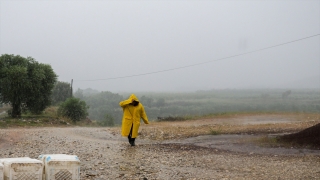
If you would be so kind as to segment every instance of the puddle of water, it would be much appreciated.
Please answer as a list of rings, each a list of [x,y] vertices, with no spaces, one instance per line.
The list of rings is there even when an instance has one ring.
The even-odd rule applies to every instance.
[[[238,152],[252,154],[258,154],[279,155],[320,155],[320,150],[300,149],[288,148],[276,147],[278,148],[270,147],[263,147],[253,143],[253,139],[254,140],[262,137],[261,136],[255,135],[214,135],[216,136],[210,135],[201,136],[189,138],[181,140],[174,140],[163,142],[166,143],[173,143],[189,145],[193,145],[203,147],[207,147],[215,149],[225,150],[234,152]]]

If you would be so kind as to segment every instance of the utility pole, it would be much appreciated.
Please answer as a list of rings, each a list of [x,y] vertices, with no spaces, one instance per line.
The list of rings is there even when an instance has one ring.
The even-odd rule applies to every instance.
[[[72,89],[73,82],[73,78],[71,81],[71,85],[70,89],[71,89],[70,97],[73,97],[73,87]]]

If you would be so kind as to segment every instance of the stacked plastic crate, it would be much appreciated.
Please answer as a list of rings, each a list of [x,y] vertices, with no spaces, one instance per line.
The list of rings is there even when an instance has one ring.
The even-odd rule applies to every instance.
[[[28,157],[25,157],[21,158],[8,158],[0,159],[0,163],[4,164],[3,165],[3,178],[6,180],[26,180],[30,179],[35,180],[42,180],[43,166],[43,162],[39,160],[35,159],[32,159]]]
[[[32,159],[28,157],[16,158],[8,158],[0,159],[0,180],[80,180],[80,162],[79,158],[75,155],[57,154],[44,154],[46,155],[41,155],[36,159]]]
[[[80,162],[79,158],[75,155],[57,154],[46,154],[44,155],[40,155],[38,159],[42,161],[44,164],[43,179],[48,180],[80,180]]]

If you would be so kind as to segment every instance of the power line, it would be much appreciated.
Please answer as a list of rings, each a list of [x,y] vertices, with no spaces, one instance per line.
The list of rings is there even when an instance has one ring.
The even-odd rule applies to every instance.
[[[314,35],[298,39],[283,43],[267,47],[251,51],[226,57],[208,61],[198,63],[184,66],[168,69],[161,70],[157,71],[139,74],[125,76],[113,77],[102,79],[81,80],[73,80],[76,81],[95,81],[110,80],[127,78],[147,75],[154,74],[181,69],[187,68],[191,67],[205,64],[214,62],[228,59],[236,57],[254,53],[257,52],[273,48],[289,44],[293,43],[307,39],[315,37],[320,35],[320,34],[316,34]]]

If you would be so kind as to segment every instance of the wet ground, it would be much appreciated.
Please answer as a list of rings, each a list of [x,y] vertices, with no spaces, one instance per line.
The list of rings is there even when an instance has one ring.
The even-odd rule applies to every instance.
[[[263,138],[271,138],[285,134],[289,133],[264,134],[257,133],[251,134],[243,133],[245,134],[233,134],[211,135],[206,135],[200,136],[177,140],[164,141],[163,143],[174,143],[204,147],[217,149],[234,152],[253,154],[257,154],[284,155],[305,155],[309,154],[320,155],[320,150],[313,150],[302,148],[297,149],[292,147],[273,147],[270,145],[264,146],[258,141]],[[245,116],[233,118],[228,118],[227,120],[221,121],[225,124],[242,125],[248,125],[283,124],[288,124],[301,122],[301,120],[295,116],[263,115],[254,115],[252,116]],[[306,121],[310,120],[308,116]]]
[[[285,147],[272,147],[268,146],[266,147],[256,142],[261,138],[266,137],[263,135],[208,135],[204,135],[206,136],[201,136],[189,138],[181,140],[177,140],[165,141],[162,143],[168,144],[177,143],[175,144],[188,145],[197,146],[223,150],[231,152],[244,153],[251,154],[274,155],[307,155],[311,154],[316,155],[320,155],[320,150],[314,150],[299,148],[299,149],[291,147],[283,148]]]
[[[262,146],[255,140],[268,134],[246,133],[246,128],[274,128],[278,127],[277,132],[289,127],[299,128],[310,125],[309,121],[316,121],[311,124],[317,123],[320,119],[300,119],[295,116],[273,115],[255,115],[253,116],[244,116],[219,119],[208,119],[169,123],[152,123],[148,126],[142,125],[140,129],[140,136],[136,141],[137,146],[131,147],[125,138],[120,136],[120,128],[87,128],[81,127],[59,128],[19,128],[1,129],[0,134],[0,158],[17,157],[26,157],[36,158],[41,154],[73,154],[78,156],[81,162],[81,179],[88,180],[121,179],[220,179],[320,179],[320,152],[315,150],[287,148],[274,148]],[[240,134],[202,135],[190,136],[193,132],[206,130],[210,125],[210,128],[222,125],[231,131],[241,125]],[[261,127],[256,122],[268,124]],[[160,135],[163,139],[157,139]]]

